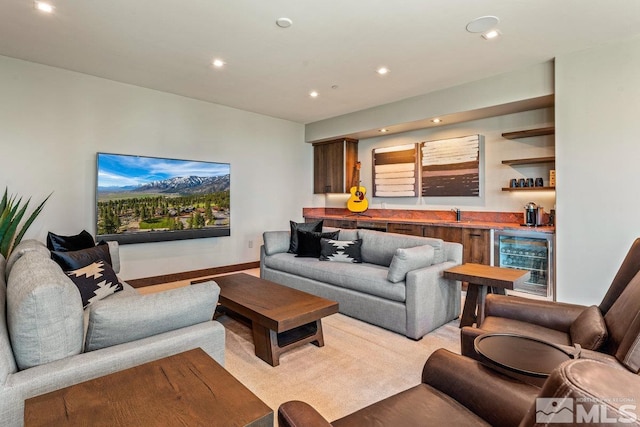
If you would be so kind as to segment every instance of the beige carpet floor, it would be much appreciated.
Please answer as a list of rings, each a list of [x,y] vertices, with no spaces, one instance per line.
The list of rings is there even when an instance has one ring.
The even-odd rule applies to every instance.
[[[327,420],[331,421],[420,383],[422,368],[429,355],[438,348],[445,348],[460,354],[460,340],[459,320],[453,321],[439,328],[417,341],[341,314],[335,314],[323,319],[323,327],[325,346],[320,348],[310,344],[294,349],[281,355],[279,366],[273,367],[255,356],[252,336],[250,328],[226,316],[217,318],[226,328],[226,369],[276,412],[281,403],[290,400],[301,400],[313,405]],[[191,281],[182,281],[137,289],[142,293],[158,292],[181,286],[188,286]],[[243,271],[259,277],[259,268]]]
[[[419,384],[423,365],[430,354],[438,348],[444,348],[460,353],[458,320],[454,321],[432,332],[418,342],[394,333],[340,314],[336,314],[323,319],[325,346],[320,348],[310,344],[292,350],[282,355],[279,366],[274,368],[255,356],[250,328],[224,315],[218,319],[226,327],[226,369],[276,412],[280,404],[289,400],[301,400],[313,405],[329,422],[398,392]]]

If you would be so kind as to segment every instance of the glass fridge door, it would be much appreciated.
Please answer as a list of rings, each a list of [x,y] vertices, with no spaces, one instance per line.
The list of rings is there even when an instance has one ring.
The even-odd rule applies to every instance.
[[[551,252],[550,239],[547,237],[541,237],[519,236],[515,234],[507,234],[503,234],[497,233],[495,237],[497,249],[496,258],[498,266],[502,267],[526,270],[531,272],[530,279],[519,286],[514,288],[514,291],[520,292],[544,298],[553,298],[552,293],[550,267]]]

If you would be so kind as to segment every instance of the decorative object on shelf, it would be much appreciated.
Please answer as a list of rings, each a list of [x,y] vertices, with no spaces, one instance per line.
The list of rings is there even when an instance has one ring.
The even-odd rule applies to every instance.
[[[366,194],[366,188],[360,185],[360,175],[361,163],[357,161],[354,168],[354,176],[353,180],[356,184],[355,186],[351,187],[350,191],[351,195],[347,202],[347,207],[349,211],[356,213],[362,213],[368,209],[368,202],[365,196]]]
[[[528,186],[519,185],[506,187],[502,188],[502,191],[551,191],[555,190],[555,171],[551,169],[550,174],[549,186],[545,188],[543,178],[535,178],[534,185],[527,187]],[[510,166],[529,165],[549,163],[555,163],[555,156],[549,156],[547,157],[502,160],[502,164]],[[524,182],[521,178],[519,182]]]
[[[27,209],[31,199],[29,198],[21,208],[22,196],[16,200],[17,196],[8,194],[8,187],[6,187],[2,200],[0,202],[0,253],[7,259],[14,247],[19,244],[27,230],[42,210],[46,202],[51,195],[50,193],[30,215],[19,230],[18,229]]]
[[[418,153],[416,144],[407,144],[405,145],[373,149],[373,197],[418,197]]]
[[[473,135],[463,137],[423,142],[420,144],[421,150],[421,162],[422,196],[469,196],[480,197],[480,190],[479,168],[480,162],[480,145],[483,135]]]
[[[96,240],[114,240],[123,244],[224,236],[230,236],[230,164],[201,161],[194,161],[102,153],[97,153],[96,224],[97,233]]]

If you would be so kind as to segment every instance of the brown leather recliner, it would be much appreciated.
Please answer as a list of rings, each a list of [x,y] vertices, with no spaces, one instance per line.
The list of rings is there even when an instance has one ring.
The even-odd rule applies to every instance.
[[[636,418],[635,405],[640,405],[640,378],[625,369],[596,361],[584,359],[571,360],[562,364],[554,370],[542,389],[523,383],[494,371],[475,360],[440,349],[430,356],[423,368],[421,384],[371,405],[330,423],[308,404],[300,401],[292,401],[282,404],[278,411],[278,420],[281,427],[403,426],[530,426],[536,425],[536,415],[541,416],[554,410],[552,401],[536,398],[572,398],[573,410],[580,404],[581,415],[586,415],[593,425],[602,425],[597,422],[603,420],[610,424],[611,420],[631,421],[629,425],[640,425]],[[575,418],[576,423],[584,419]]]
[[[620,363],[637,374],[640,368],[640,350],[636,345],[640,339],[640,248],[640,237],[632,245],[605,296],[599,306],[585,306],[501,295],[487,295],[485,309],[485,319],[479,327],[464,327],[461,332],[461,350],[463,355],[478,358],[473,345],[474,339],[483,333],[513,333],[533,337],[557,344],[571,346],[578,344],[584,349],[581,357],[608,360],[613,363]]]

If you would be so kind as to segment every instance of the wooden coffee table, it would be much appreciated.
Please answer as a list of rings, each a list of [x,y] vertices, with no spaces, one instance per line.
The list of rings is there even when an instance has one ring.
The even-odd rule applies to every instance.
[[[443,276],[448,279],[469,282],[463,310],[459,327],[470,326],[475,322],[479,327],[484,319],[485,301],[487,293],[488,287],[490,287],[499,293],[504,293],[504,289],[514,289],[514,285],[522,283],[530,278],[530,271],[507,268],[471,263],[467,263],[447,269],[443,272]]]
[[[324,346],[321,318],[338,312],[338,303],[244,273],[239,273],[207,279],[215,281],[221,289],[219,301],[222,306],[250,320],[252,329],[256,356],[273,366],[279,365],[279,357],[284,352],[301,345],[312,343],[319,347]]]
[[[257,397],[201,349],[192,350],[131,368],[25,400],[25,426],[89,426],[93,425],[114,426],[238,426],[271,427],[274,422],[273,411]]]

